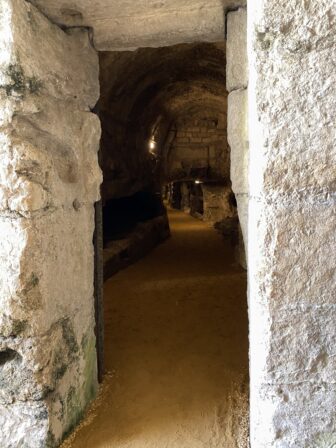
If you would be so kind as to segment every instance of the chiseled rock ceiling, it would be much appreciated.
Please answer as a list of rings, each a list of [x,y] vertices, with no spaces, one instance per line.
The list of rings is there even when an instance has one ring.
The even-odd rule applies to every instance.
[[[94,43],[97,49],[102,51],[125,50],[151,46],[156,47],[196,41],[219,41],[225,37],[225,13],[229,9],[246,4],[246,0],[108,0],[29,0],[34,4],[55,23],[66,26],[86,26],[92,28]]]
[[[157,49],[143,49],[132,52],[115,53],[109,52],[101,53],[101,98],[99,107],[102,112],[112,116],[117,115],[122,120],[135,121],[137,126],[141,122],[150,122],[160,115],[170,119],[176,119],[182,115],[187,115],[197,108],[207,108],[214,109],[223,108],[223,99],[226,95],[225,84],[225,43],[219,43],[214,44],[206,43],[202,44],[187,44]]]

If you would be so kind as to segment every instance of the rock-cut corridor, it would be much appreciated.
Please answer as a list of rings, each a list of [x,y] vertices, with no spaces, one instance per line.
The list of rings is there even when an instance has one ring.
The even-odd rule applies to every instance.
[[[98,399],[91,408],[85,421],[73,435],[63,444],[63,448],[246,448],[248,429],[248,352],[246,298],[246,273],[234,262],[234,255],[229,242],[224,240],[209,226],[179,211],[170,210],[169,214],[172,237],[142,260],[114,276],[105,284],[106,366],[108,373]]]

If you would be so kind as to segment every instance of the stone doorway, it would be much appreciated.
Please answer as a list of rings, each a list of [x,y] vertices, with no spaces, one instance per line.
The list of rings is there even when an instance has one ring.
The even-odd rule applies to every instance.
[[[202,192],[202,217],[193,205],[192,194],[176,204],[167,196],[170,205],[206,222],[210,233],[218,232],[218,252],[223,251],[223,257],[218,260],[218,272],[228,275],[230,264],[236,265],[233,276],[238,275],[238,263],[245,265],[244,245],[238,220],[237,202],[231,188],[230,170],[241,180],[247,171],[236,151],[246,150],[246,141],[239,142],[246,129],[230,128],[230,135],[234,148],[230,151],[227,140],[226,42],[189,44],[153,49],[142,49],[132,52],[101,53],[100,58],[100,75],[101,97],[96,108],[102,123],[101,165],[104,173],[103,202],[105,280],[136,261],[156,244],[169,236],[167,216],[160,198],[164,191],[174,190],[177,186],[192,193]],[[237,295],[237,321],[245,321],[239,337],[231,340],[237,350],[238,364],[245,365],[230,378],[226,372],[225,364],[230,365],[234,356],[226,354],[224,345],[220,350],[218,362],[223,370],[212,377],[224,376],[221,382],[213,379],[218,394],[223,396],[206,415],[204,426],[218,426],[218,434],[212,443],[209,431],[205,430],[202,438],[205,445],[222,443],[231,445],[236,438],[239,448],[247,445],[248,420],[247,413],[247,352],[238,347],[246,347],[246,312],[241,308],[241,298],[246,303],[244,274],[241,268],[240,275],[243,297]],[[118,300],[119,295],[132,302],[131,293],[112,288],[121,276],[137,284],[137,289],[147,282],[145,273],[143,280],[136,273],[144,262],[110,280],[112,287],[106,289],[106,362],[120,379],[120,387],[125,389],[129,375],[109,353],[118,352],[121,335],[135,331],[131,324],[111,339],[111,330],[118,322],[118,312],[123,306]],[[169,261],[174,255],[179,259],[184,257],[174,246],[174,240],[182,237],[175,216],[171,210],[168,216],[173,216],[172,243],[168,242],[163,248],[162,273],[169,270]],[[98,420],[111,428],[116,424],[108,419],[113,415],[118,422],[116,410],[111,407],[117,399],[113,378],[107,380],[110,391],[98,406],[101,410],[107,406],[108,414]],[[202,275],[202,263],[211,263],[211,251],[216,249],[214,245],[206,254],[191,244],[190,249],[199,260],[199,272],[184,273],[183,264],[180,275],[188,275],[193,286],[192,275]],[[225,308],[226,287],[230,289],[230,274],[227,286],[223,283],[218,289],[223,289],[223,301],[219,292],[215,303],[210,295],[208,306],[218,306],[218,310]],[[228,35],[232,34],[232,27],[237,26],[237,14],[240,29],[246,20],[246,13],[242,10],[232,13],[234,20],[230,24]],[[84,435],[77,436],[77,444],[98,444],[100,431],[97,427],[97,439],[86,440]],[[129,414],[132,400],[127,392],[121,415]],[[185,434],[192,429],[190,420],[179,443],[193,443]],[[154,393],[145,387],[133,390],[135,396]],[[116,428],[108,440],[116,444],[120,435]],[[230,154],[234,150],[236,155],[234,169],[230,169]],[[194,238],[208,238],[206,229],[194,234]],[[189,322],[189,331],[193,334],[200,323]],[[152,379],[153,389],[166,377],[161,372],[162,378]],[[165,401],[163,391],[159,390],[155,401]],[[152,360],[149,356],[146,374],[151,375]],[[180,300],[184,293],[181,287],[176,294],[176,301]],[[184,228],[197,228],[190,218]],[[175,418],[177,426],[183,419],[177,410]],[[129,363],[144,367],[130,355]],[[140,434],[133,441],[137,447],[142,442]],[[143,402],[144,417],[151,415]],[[178,409],[182,404],[177,397],[174,406]],[[174,381],[166,378],[173,388],[178,388]],[[140,319],[146,320],[146,311],[142,310]],[[174,296],[167,279],[167,292]],[[124,357],[132,349],[126,344]],[[148,321],[146,325],[148,335],[152,324]],[[219,331],[218,338],[230,338]],[[221,416],[217,418],[211,414],[217,410]],[[218,280],[214,275],[211,282],[215,285]],[[167,420],[171,421],[172,417],[167,409]],[[237,328],[233,324],[232,332],[237,335]],[[115,316],[110,315],[114,302]],[[189,239],[188,233],[182,232],[183,237]],[[185,365],[190,356],[187,349]],[[219,345],[215,336],[212,344]],[[134,432],[139,424],[134,421]],[[144,342],[144,358],[147,349]],[[216,358],[210,360],[216,366]],[[246,110],[243,104],[242,117]],[[238,190],[237,199],[242,199]],[[185,382],[181,375],[181,386]],[[138,344],[142,336],[139,332]],[[194,314],[191,306],[189,313]],[[208,401],[204,393],[203,400]]]
[[[192,8],[185,2],[148,2],[146,9],[142,2],[110,2],[101,9],[93,1],[79,0],[70,5],[66,0],[2,0],[0,7],[1,196],[0,287],[1,292],[0,347],[2,384],[0,410],[2,446],[55,446],[76,424],[97,390],[96,347],[93,291],[94,257],[92,239],[94,228],[94,204],[98,199],[102,178],[97,162],[100,133],[99,119],[92,112],[99,97],[98,57],[94,45],[100,51],[134,50],[138,46],[147,46],[154,34],[159,45],[174,45],[184,42],[215,42],[223,38],[227,13],[241,2],[196,0]],[[248,262],[251,395],[251,447],[290,446],[297,448],[331,445],[335,439],[335,382],[333,365],[335,340],[334,315],[335,190],[334,185],[334,44],[335,16],[330,2],[262,0],[248,4],[249,139],[234,130],[245,128],[246,90],[247,77],[240,63],[231,74],[234,82],[230,87],[232,119],[231,148],[246,149],[249,140],[248,185],[231,175],[247,252]],[[242,52],[233,50],[240,38],[238,33],[232,45],[234,60],[239,61]],[[244,164],[246,172],[247,160],[237,157]]]
[[[87,405],[96,394],[97,386],[96,342],[101,330],[94,334],[95,318],[93,297],[94,252],[92,242],[95,220],[99,221],[99,206],[93,207],[99,197],[99,188],[102,178],[97,162],[100,133],[98,120],[93,111],[99,111],[105,133],[109,131],[107,108],[95,106],[99,95],[98,56],[94,50],[87,30],[77,27],[64,30],[49,21],[37,8],[22,0],[7,0],[2,5],[2,40],[4,48],[1,92],[5,111],[2,134],[6,157],[5,190],[9,196],[2,223],[7,243],[3,247],[3,260],[9,249],[15,261],[6,260],[4,272],[15,267],[10,277],[16,294],[4,294],[4,305],[2,346],[3,362],[1,369],[6,386],[1,412],[4,424],[3,445],[18,444],[55,446],[80,420]],[[198,127],[205,118],[206,129],[224,132],[223,114],[213,116],[220,106],[219,95],[225,95],[225,66],[218,63],[225,61],[223,44],[205,43],[158,50],[159,56],[149,56],[156,66],[162,55],[168,69],[173,54],[181,53],[176,59],[177,75],[176,82],[160,90],[160,84],[144,90],[141,99],[145,100],[162,90],[164,100],[179,97],[188,114],[196,119]],[[139,155],[122,161],[121,167],[126,166],[126,178],[120,166],[107,163],[105,188],[114,195],[113,188],[136,188],[127,192],[129,198],[140,189],[136,182],[146,184],[144,204],[151,197],[152,206],[157,188],[167,166],[157,166],[152,144],[159,146],[176,125],[184,126],[185,121],[172,123],[173,111],[182,105],[177,101],[156,117],[158,122],[141,121],[141,101],[137,102],[120,119],[128,121],[126,145],[134,145]],[[203,175],[201,181],[229,179],[227,148],[211,150],[207,145],[206,158],[209,179]],[[181,159],[179,172],[171,165],[172,176],[186,175],[196,183],[204,167],[185,164]],[[207,92],[206,109],[211,115],[200,117],[197,101]],[[14,441],[10,428],[20,424],[30,426],[29,434],[18,432]],[[192,92],[188,92],[187,80],[197,73]],[[127,177],[127,164],[134,168],[135,177]],[[95,285],[98,291],[102,276],[96,274]],[[192,62],[183,68],[183,60],[188,54]],[[112,104],[122,93],[122,89],[113,93]],[[119,138],[116,130],[121,123],[116,120],[113,138]],[[155,103],[148,115],[151,121],[155,115]],[[209,75],[210,84],[208,89],[202,81]],[[138,124],[139,134],[128,132]],[[140,52],[131,54],[140,60],[144,56]],[[223,168],[218,161],[222,155],[226,164]],[[165,78],[167,70],[163,66],[160,77]],[[120,74],[126,67],[122,60],[119,68]],[[163,152],[161,157],[169,159],[169,151]],[[96,250],[96,265],[102,263]],[[43,340],[47,349],[37,349]],[[153,178],[148,186],[148,169]],[[21,421],[21,415],[29,415],[29,419]],[[31,49],[37,52],[32,60]],[[104,157],[104,137],[103,133],[102,152]],[[49,37],[43,41],[42,34]],[[124,101],[121,107],[128,108]],[[162,221],[157,227],[162,230]],[[15,375],[19,382],[12,380]]]

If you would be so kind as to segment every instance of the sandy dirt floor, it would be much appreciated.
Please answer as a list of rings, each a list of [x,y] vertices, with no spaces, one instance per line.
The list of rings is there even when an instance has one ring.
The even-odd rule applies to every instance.
[[[105,352],[107,374],[98,398],[89,411],[86,419],[72,436],[63,444],[63,448],[247,448],[248,420],[248,331],[246,301],[246,273],[235,263],[231,245],[207,225],[178,211],[169,211],[172,237],[139,262],[114,276],[105,285],[106,341]]]

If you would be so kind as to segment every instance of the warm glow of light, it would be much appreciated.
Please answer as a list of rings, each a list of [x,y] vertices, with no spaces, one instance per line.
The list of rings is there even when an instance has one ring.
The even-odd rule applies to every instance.
[[[203,183],[199,180],[195,180],[195,184],[200,184]]]
[[[152,150],[154,150],[156,145],[155,142],[156,141],[151,140],[149,143],[149,148]]]

